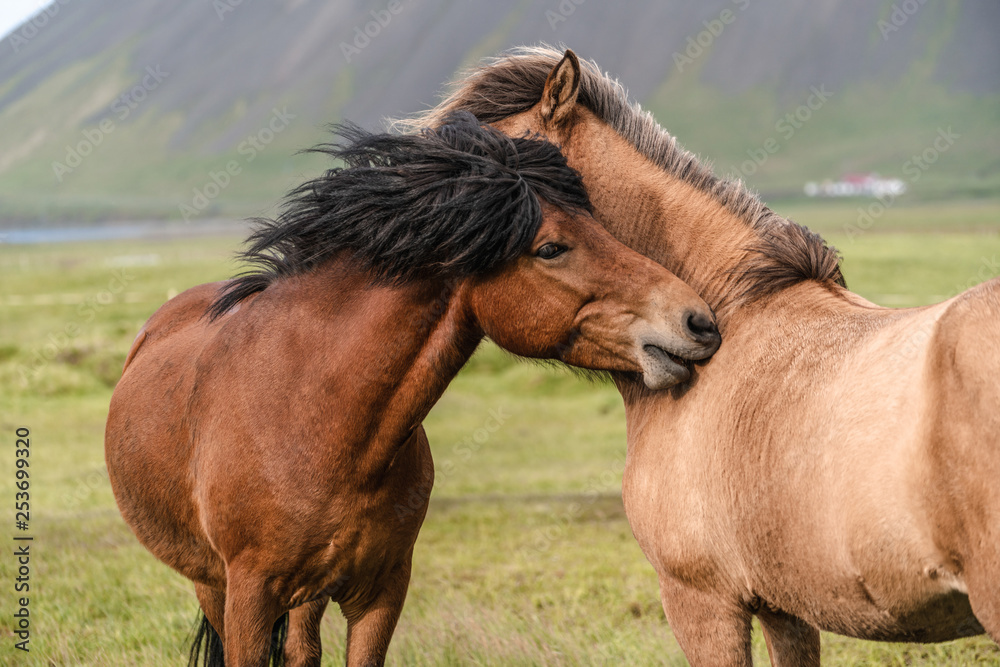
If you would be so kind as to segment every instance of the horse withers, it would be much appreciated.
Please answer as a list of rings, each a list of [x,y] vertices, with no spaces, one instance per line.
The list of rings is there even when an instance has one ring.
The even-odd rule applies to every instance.
[[[106,460],[112,486],[124,520],[153,555],[193,581],[205,617],[191,660],[245,667],[283,655],[287,665],[319,665],[319,622],[330,599],[338,602],[348,621],[348,665],[382,664],[408,588],[413,546],[427,507],[400,515],[416,493],[427,499],[433,480],[432,458],[421,422],[485,335],[515,354],[633,375],[652,388],[669,387],[689,377],[689,361],[712,356],[720,341],[711,310],[687,285],[654,262],[620,244],[590,217],[587,193],[554,144],[531,138],[509,138],[460,113],[437,129],[410,136],[368,134],[354,127],[341,128],[347,143],[318,147],[346,164],[294,190],[277,220],[260,222],[244,255],[256,269],[230,281],[194,287],[164,304],[140,330],[111,401],[106,433]]]

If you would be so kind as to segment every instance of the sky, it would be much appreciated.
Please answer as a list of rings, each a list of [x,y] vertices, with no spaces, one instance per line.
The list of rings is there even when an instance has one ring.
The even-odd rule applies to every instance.
[[[50,3],[52,0],[1,0],[0,5],[0,38],[5,36]]]

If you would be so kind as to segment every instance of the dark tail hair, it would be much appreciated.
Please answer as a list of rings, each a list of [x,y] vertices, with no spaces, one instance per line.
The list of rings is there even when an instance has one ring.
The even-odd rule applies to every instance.
[[[196,631],[189,655],[188,667],[225,667],[225,663],[222,640],[220,636],[209,622],[206,616],[202,612],[200,621],[196,621]],[[275,623],[272,629],[269,662],[270,667],[282,667],[284,663],[284,648],[287,638],[289,623],[289,614],[285,613]]]
[[[200,621],[196,621],[196,633],[190,651],[188,667],[225,667],[222,639],[203,613],[201,613]]]

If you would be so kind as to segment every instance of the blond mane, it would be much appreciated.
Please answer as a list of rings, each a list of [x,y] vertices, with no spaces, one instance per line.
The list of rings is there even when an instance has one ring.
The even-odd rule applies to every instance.
[[[745,277],[743,297],[750,299],[773,293],[798,282],[814,280],[824,283],[844,285],[839,254],[818,235],[776,214],[740,181],[720,178],[694,154],[686,150],[638,103],[631,100],[622,84],[602,71],[594,61],[581,60],[581,77],[578,101],[611,127],[640,153],[666,172],[704,192],[755,230],[759,239],[750,261],[738,271]],[[392,120],[394,128],[405,131],[436,125],[449,113],[459,110],[471,111],[481,122],[493,123],[531,108],[540,100],[548,74],[563,57],[563,51],[547,45],[519,47],[484,62],[454,82],[452,92],[436,107],[406,119]]]

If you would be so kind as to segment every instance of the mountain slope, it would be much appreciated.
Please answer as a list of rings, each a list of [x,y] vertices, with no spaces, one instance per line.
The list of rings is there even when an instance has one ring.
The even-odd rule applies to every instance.
[[[856,170],[875,170],[901,178],[908,159],[932,147],[940,129],[958,136],[912,184],[910,197],[982,196],[1000,193],[1000,44],[994,36],[1000,24],[1000,6],[994,0],[971,0],[921,4],[919,0],[873,3],[863,0],[770,1],[734,0],[605,3],[565,0],[510,4],[470,0],[321,1],[143,0],[125,4],[96,0],[54,5],[41,28],[40,17],[0,43],[0,215],[12,220],[77,217],[187,216],[192,221],[220,215],[247,215],[267,210],[288,187],[326,166],[294,151],[326,139],[321,126],[345,117],[373,127],[384,117],[413,112],[434,103],[445,81],[482,57],[519,43],[563,42],[620,78],[682,143],[769,193],[799,193],[802,182]],[[821,104],[809,97],[814,89],[830,92]],[[800,119],[790,136],[782,118]],[[779,148],[758,159],[772,137]]]

